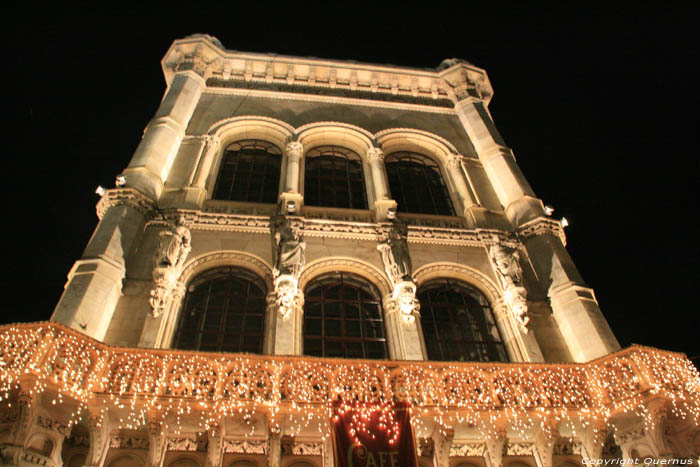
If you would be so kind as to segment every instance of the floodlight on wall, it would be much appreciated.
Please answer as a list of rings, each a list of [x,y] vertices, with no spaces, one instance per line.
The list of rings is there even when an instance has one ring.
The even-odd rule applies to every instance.
[[[125,185],[126,183],[126,176],[124,175],[119,175],[116,177],[115,184],[117,187],[121,187]]]
[[[95,193],[102,197],[106,192],[106,191],[102,186],[98,186],[95,191]]]
[[[292,214],[296,212],[296,202],[292,200],[293,201],[287,201],[286,205],[286,209],[288,214]]]
[[[562,227],[566,227],[569,226],[569,221],[564,217],[562,217],[560,222],[561,222]]]
[[[544,208],[546,215],[551,216],[554,211],[554,208],[546,204]]]
[[[386,214],[388,219],[395,219],[396,215],[396,208],[392,207],[391,207],[387,209],[387,214]]]

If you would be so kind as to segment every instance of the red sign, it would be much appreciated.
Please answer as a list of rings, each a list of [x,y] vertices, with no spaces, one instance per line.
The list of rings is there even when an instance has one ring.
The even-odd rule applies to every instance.
[[[333,406],[333,414],[332,419],[335,462],[335,467],[417,467],[416,446],[410,422],[410,406],[406,403],[387,404],[334,401]]]

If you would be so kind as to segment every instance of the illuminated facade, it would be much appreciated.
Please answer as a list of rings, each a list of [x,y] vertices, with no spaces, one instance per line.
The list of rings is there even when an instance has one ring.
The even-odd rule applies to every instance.
[[[0,452],[7,465],[132,466],[332,466],[331,401],[409,402],[420,466],[553,467],[611,458],[685,459],[700,455],[700,377],[686,356],[639,346],[621,350],[596,301],[566,251],[564,229],[535,196],[491,120],[487,107],[493,92],[485,71],[458,59],[445,60],[435,71],[229,51],[209,35],[176,40],[162,62],[168,89],[129,165],[97,204],[99,223],[84,253],[71,269],[64,293],[50,322],[0,327],[0,381],[2,396]]]

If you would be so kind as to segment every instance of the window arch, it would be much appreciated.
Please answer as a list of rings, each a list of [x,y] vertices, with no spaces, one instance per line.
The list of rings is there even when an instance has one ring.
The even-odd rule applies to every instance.
[[[451,280],[441,279],[430,282],[419,289],[417,296],[421,305],[421,322],[429,359],[444,361],[507,361],[506,351],[495,322],[491,307],[483,294],[469,285]]]
[[[173,348],[208,351],[241,352],[262,353],[266,302],[266,288],[263,280],[245,269],[233,267],[219,267],[205,272],[194,279],[190,284],[186,295],[173,341]]]
[[[385,164],[390,191],[393,199],[398,203],[398,211],[416,213],[446,215],[454,215],[453,206],[438,165],[435,161],[428,157],[420,154],[409,152],[395,152],[385,157]]]
[[[388,353],[383,316],[379,294],[373,286],[363,279],[346,273],[335,273],[312,281],[305,290],[304,316],[304,354],[313,356],[378,359],[388,359]]]
[[[281,165],[281,150],[273,144],[260,140],[242,140],[229,145],[224,152],[220,165],[219,171],[213,194],[213,199],[236,201],[268,203],[277,203]]]
[[[319,146],[307,152],[305,160],[305,187],[304,204],[312,206],[320,206],[341,208],[364,209],[368,207],[362,163],[360,156],[349,149],[337,146]]]

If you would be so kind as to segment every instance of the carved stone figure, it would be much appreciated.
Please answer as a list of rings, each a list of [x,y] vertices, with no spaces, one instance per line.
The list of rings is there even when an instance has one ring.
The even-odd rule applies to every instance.
[[[183,216],[179,216],[176,222],[168,224],[168,228],[160,233],[160,240],[154,256],[153,282],[155,286],[150,292],[149,300],[154,318],[159,317],[167,307],[170,302],[172,294],[175,289],[184,264],[191,249],[191,232],[185,225]]]
[[[167,267],[173,267],[177,268],[181,267],[191,250],[191,234],[188,228],[184,224],[184,217],[180,216],[174,224],[169,224],[168,229],[160,233],[160,241],[154,257],[154,265],[156,268]]]
[[[306,243],[302,240],[300,232],[301,228],[300,221],[292,220],[280,215],[271,218],[270,226],[272,233],[273,258],[274,266],[273,273],[275,277],[282,275],[290,275],[297,279],[305,263],[305,251]]]
[[[526,290],[522,285],[522,269],[519,262],[519,253],[515,250],[500,244],[495,244],[489,248],[489,256],[503,287],[504,293],[504,300],[519,323],[521,328],[524,332],[528,332],[527,326],[529,322],[529,318],[527,315],[527,298]]]
[[[384,238],[377,247],[381,255],[387,275],[394,286],[402,282],[411,281],[412,266],[406,239],[408,232],[407,224],[392,220],[390,229],[385,233]]]

